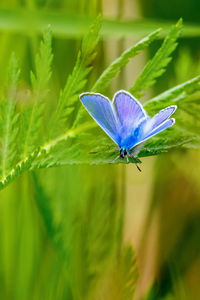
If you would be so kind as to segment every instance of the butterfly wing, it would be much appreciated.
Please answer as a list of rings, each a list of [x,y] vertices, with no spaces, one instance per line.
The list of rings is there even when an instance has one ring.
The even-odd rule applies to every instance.
[[[136,130],[141,122],[148,119],[148,117],[145,111],[142,106],[131,94],[126,91],[122,91],[124,90],[118,92],[114,95],[113,102],[116,108],[120,125],[120,130],[119,134],[121,138],[121,146],[127,147],[127,141],[129,140],[130,136],[135,139],[136,139]]]
[[[159,133],[166,129],[170,127],[175,123],[175,119],[174,118],[170,118],[172,119],[169,119],[165,121],[153,130],[144,136],[142,141],[140,142],[143,142]]]
[[[164,109],[163,109],[157,114],[146,122],[145,126],[143,130],[144,135],[149,133],[156,129],[158,127],[165,121],[174,113],[177,108],[177,106],[175,105],[173,105],[168,107]]]
[[[130,150],[157,134],[171,126],[175,123],[175,119],[168,119],[175,111],[177,107],[175,106],[170,106],[162,110],[152,118],[149,117],[139,102],[129,93],[122,90],[115,94],[112,102],[107,98],[100,94],[88,93],[81,94],[80,99],[86,109],[93,118],[106,133],[119,147],[123,147]]]
[[[140,132],[139,141],[130,147],[132,148],[140,144],[159,133],[171,126],[175,123],[175,119],[169,119],[170,116],[174,113],[177,108],[176,104],[172,106],[170,106],[162,110],[157,114],[153,117],[146,120],[147,121],[142,123],[144,124],[141,124]]]
[[[88,112],[92,117],[98,124],[106,133],[117,145],[119,144],[118,125],[118,120],[117,113],[116,113],[114,105],[111,103],[109,99],[105,97],[100,94],[90,93],[84,93],[80,95],[80,99],[82,103]]]

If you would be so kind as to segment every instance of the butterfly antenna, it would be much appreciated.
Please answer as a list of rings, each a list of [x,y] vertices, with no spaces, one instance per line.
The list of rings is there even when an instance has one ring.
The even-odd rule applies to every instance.
[[[142,172],[142,171],[138,165],[139,164],[135,163],[136,166],[139,171]]]

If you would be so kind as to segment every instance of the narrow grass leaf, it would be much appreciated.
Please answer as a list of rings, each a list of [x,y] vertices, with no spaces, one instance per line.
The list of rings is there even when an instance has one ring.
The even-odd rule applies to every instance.
[[[167,66],[171,60],[171,56],[172,52],[176,49],[177,45],[177,40],[180,35],[182,28],[182,19],[180,19],[176,25],[172,27],[169,33],[156,53],[152,59],[148,62],[139,76],[136,80],[134,84],[130,89],[130,92],[139,98],[139,97],[143,96],[143,91],[155,84],[157,78],[161,76],[165,71]]]
[[[122,300],[132,300],[133,298],[136,286],[136,283],[138,279],[138,270],[136,265],[136,261],[135,254],[131,245],[126,245],[128,246],[125,246],[122,253],[121,264],[121,268],[122,288]]]
[[[140,41],[138,43],[122,53],[120,57],[119,57],[111,63],[107,69],[102,73],[94,85],[91,90],[93,92],[103,92],[107,88],[110,83],[111,80],[116,76],[117,76],[121,69],[126,66],[131,58],[133,58],[142,51],[150,45],[150,43],[154,41],[157,37],[160,30],[158,29]]]
[[[20,71],[18,67],[18,63],[15,55],[13,54],[11,58],[8,73],[8,77],[6,91],[4,98],[1,104],[1,112],[0,127],[1,131],[0,144],[0,173],[3,178],[11,168],[13,164],[16,160],[17,150],[16,148],[17,144],[17,139],[18,131],[19,123],[18,125],[19,116],[16,110],[16,95]]]
[[[78,54],[77,60],[71,75],[70,74],[68,78],[65,86],[63,90],[61,91],[57,108],[54,116],[53,117],[50,136],[55,136],[59,133],[63,132],[67,125],[66,121],[70,114],[74,111],[75,107],[74,106],[79,99],[79,95],[84,89],[87,83],[89,73],[92,69],[92,63],[96,55],[96,48],[99,38],[99,33],[101,26],[101,17],[99,16],[92,25],[88,33],[83,40],[81,48]]]
[[[43,40],[40,44],[40,49],[39,53],[36,57],[35,66],[35,74],[31,71],[31,79],[33,91],[30,101],[26,108],[23,112],[22,135],[23,144],[22,155],[23,160],[34,148],[39,146],[38,138],[41,136],[40,133],[43,118],[44,108],[44,100],[46,97],[47,91],[47,87],[49,80],[51,76],[51,64],[53,57],[52,52],[52,48],[51,44],[52,38],[51,30],[49,27],[44,34]]]
[[[180,102],[180,104],[186,101],[190,102],[189,97],[191,95],[200,90],[200,75],[191,79],[164,92],[156,96],[150,100],[145,103],[144,106],[150,114],[154,113],[168,105],[175,104],[179,105]],[[198,97],[196,99],[198,102]]]

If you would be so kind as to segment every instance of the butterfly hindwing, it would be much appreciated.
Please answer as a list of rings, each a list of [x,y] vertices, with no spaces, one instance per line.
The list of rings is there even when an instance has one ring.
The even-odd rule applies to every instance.
[[[166,129],[170,127],[175,123],[175,119],[173,118],[169,119],[168,119],[162,123],[160,125],[150,132],[143,137],[142,142],[152,137]]]
[[[177,107],[178,106],[172,105],[174,106],[170,106],[162,110],[157,114],[154,117],[150,118],[145,122],[141,125],[139,141],[130,147],[132,148],[142,143],[152,137],[156,135],[169,127],[170,127],[175,123],[175,119],[171,118],[170,120],[169,118],[175,111]]]
[[[147,121],[143,129],[143,133],[144,135],[148,134],[154,130],[170,117],[175,111],[177,107],[178,106],[174,105],[161,110],[161,111]]]

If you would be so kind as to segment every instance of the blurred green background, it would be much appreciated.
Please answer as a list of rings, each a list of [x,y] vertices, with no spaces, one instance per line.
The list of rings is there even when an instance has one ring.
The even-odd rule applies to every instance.
[[[12,300],[39,299],[130,299],[118,293],[118,266],[112,267],[122,244],[115,242],[123,239],[124,244],[131,243],[135,249],[139,276],[135,286],[134,299],[200,300],[200,155],[198,150],[177,150],[155,158],[143,158],[142,174],[133,166],[69,166],[36,171],[24,174],[0,193],[0,299]],[[0,83],[3,84],[9,58],[13,50],[19,59],[23,80],[20,84],[19,96],[25,101],[30,85],[29,70],[34,68],[34,59],[43,30],[48,23],[52,24],[53,36],[53,76],[50,87],[49,105],[57,101],[59,91],[64,85],[67,77],[73,68],[82,37],[86,33],[91,20],[101,12],[104,19],[101,40],[97,57],[95,61],[95,69],[98,74],[115,58],[124,50],[153,29],[160,27],[167,28],[182,16],[185,23],[185,28],[173,61],[164,76],[160,79],[150,94],[153,95],[200,73],[200,0],[179,0],[169,1],[147,0],[37,0],[0,0]],[[148,52],[139,56],[126,67],[110,88],[111,94],[122,88],[126,89],[135,79],[153,50],[161,41],[156,41]],[[127,22],[125,27],[122,21]]]

